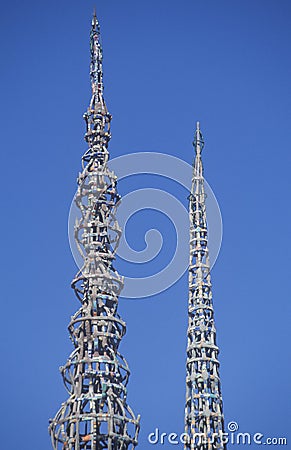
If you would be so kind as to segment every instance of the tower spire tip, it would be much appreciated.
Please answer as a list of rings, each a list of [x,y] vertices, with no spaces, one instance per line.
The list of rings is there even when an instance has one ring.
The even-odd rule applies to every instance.
[[[193,143],[194,149],[195,147],[196,154],[200,154],[204,146],[204,141],[203,136],[200,129],[200,123],[198,120],[196,123],[196,129]]]
[[[95,27],[98,25],[98,21],[96,11],[96,6],[94,6],[93,11],[92,26]]]

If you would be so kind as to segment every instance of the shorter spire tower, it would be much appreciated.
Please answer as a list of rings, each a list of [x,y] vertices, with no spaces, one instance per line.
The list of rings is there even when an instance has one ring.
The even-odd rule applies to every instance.
[[[192,185],[189,206],[190,232],[189,296],[188,311],[188,337],[186,371],[186,396],[185,419],[185,432],[188,439],[184,449],[197,450],[218,450],[226,449],[223,439],[223,425],[222,400],[219,373],[219,363],[218,358],[219,350],[216,344],[216,333],[212,297],[208,243],[208,232],[205,201],[206,197],[203,174],[203,167],[201,155],[204,146],[204,142],[198,121],[193,144],[196,154],[193,171]]]
[[[121,232],[116,219],[116,211],[120,197],[117,192],[117,177],[108,169],[110,130],[111,116],[108,112],[103,95],[102,49],[100,39],[100,27],[95,13],[92,20],[91,39],[91,63],[90,70],[92,95],[89,107],[84,116],[87,128],[85,138],[88,144],[88,148],[82,158],[82,172],[79,176],[75,202],[80,214],[75,226],[75,241],[84,261],[83,266],[72,281],[72,287],[81,306],[71,319],[69,326],[70,337],[75,348],[64,366],[60,368],[69,397],[62,405],[49,427],[54,450],[127,450],[136,448],[139,429],[139,421],[127,403],[127,385],[130,372],[126,361],[119,351],[119,344],[126,331],[126,325],[117,312],[118,298],[123,287],[123,279],[115,269],[113,264]]]

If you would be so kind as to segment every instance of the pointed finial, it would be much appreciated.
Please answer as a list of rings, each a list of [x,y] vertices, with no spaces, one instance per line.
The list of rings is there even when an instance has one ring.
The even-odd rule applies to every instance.
[[[90,38],[91,44],[90,42],[91,52],[91,63],[90,70],[92,90],[94,92],[99,92],[102,96],[103,87],[103,83],[102,76],[103,78],[102,63],[102,49],[100,35],[100,26],[96,14],[96,9],[94,8]]]
[[[204,141],[203,136],[200,130],[200,123],[201,122],[197,121],[196,126],[195,136],[194,138],[193,145],[196,151],[197,156],[198,154],[200,155],[202,150],[204,146]]]
[[[92,26],[94,28],[96,28],[96,25],[98,25],[98,21],[96,13],[96,9],[95,5],[93,11]]]

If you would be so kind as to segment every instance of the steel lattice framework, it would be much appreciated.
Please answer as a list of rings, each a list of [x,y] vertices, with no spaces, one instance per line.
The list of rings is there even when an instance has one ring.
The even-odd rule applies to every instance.
[[[205,201],[206,197],[204,184],[201,154],[204,144],[203,138],[198,122],[193,144],[196,152],[189,206],[190,232],[189,296],[188,313],[188,338],[186,372],[186,396],[185,419],[185,432],[188,438],[184,449],[197,449],[201,450],[226,449],[222,434],[224,428],[222,408],[222,400],[219,373],[219,364],[218,357],[219,349],[216,343],[216,333],[212,297],[208,243],[208,233]]]
[[[110,138],[110,128],[111,116],[108,112],[103,95],[102,49],[100,39],[100,27],[94,12],[91,33],[91,62],[90,71],[92,90],[92,98],[88,109],[84,116],[87,127],[85,138],[88,144],[88,149],[83,156],[82,161],[83,170],[78,179],[78,186],[75,202],[81,214],[75,225],[75,237],[78,248],[84,260],[84,265],[71,283],[81,306],[72,318],[68,328],[75,348],[64,367],[60,368],[65,385],[70,395],[67,401],[63,403],[49,427],[53,449],[58,450],[97,450],[101,449],[118,450],[136,448],[139,429],[139,417],[136,419],[126,400],[127,391],[126,387],[130,373],[127,363],[118,350],[120,342],[126,331],[126,325],[117,312],[118,298],[123,286],[123,280],[112,264],[121,233],[115,215],[119,197],[116,187],[117,180],[115,174],[109,170],[107,163],[109,158],[108,145]]]

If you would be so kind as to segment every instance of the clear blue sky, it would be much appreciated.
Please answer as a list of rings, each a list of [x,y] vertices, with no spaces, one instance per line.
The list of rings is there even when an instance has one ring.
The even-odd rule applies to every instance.
[[[291,156],[290,147],[291,5],[289,0],[178,0],[113,0],[98,2],[97,11],[102,27],[106,101],[113,116],[111,150],[112,157],[136,151],[157,151],[170,154],[191,162],[193,157],[192,140],[195,121],[200,120],[206,143],[203,156],[206,176],[220,203],[224,227],[222,249],[212,274],[226,421],[237,420],[241,431],[260,432],[268,436],[287,436],[290,428],[290,178]],[[76,270],[67,239],[67,218],[85,145],[82,115],[88,104],[90,92],[88,71],[90,22],[94,3],[90,1],[24,1],[1,2],[1,85],[2,233],[1,418],[1,450],[51,450],[46,424],[67,396],[58,371],[72,349],[66,328],[70,317],[78,306],[69,285]],[[175,286],[156,297],[137,301],[121,300],[119,311],[129,327],[121,348],[132,370],[129,386],[129,404],[143,416],[139,449],[148,450],[147,435],[157,427],[166,432],[182,433],[185,392],[185,370],[187,279],[185,275]],[[139,248],[144,244],[135,235],[132,242]],[[137,218],[136,225],[152,222]]]

